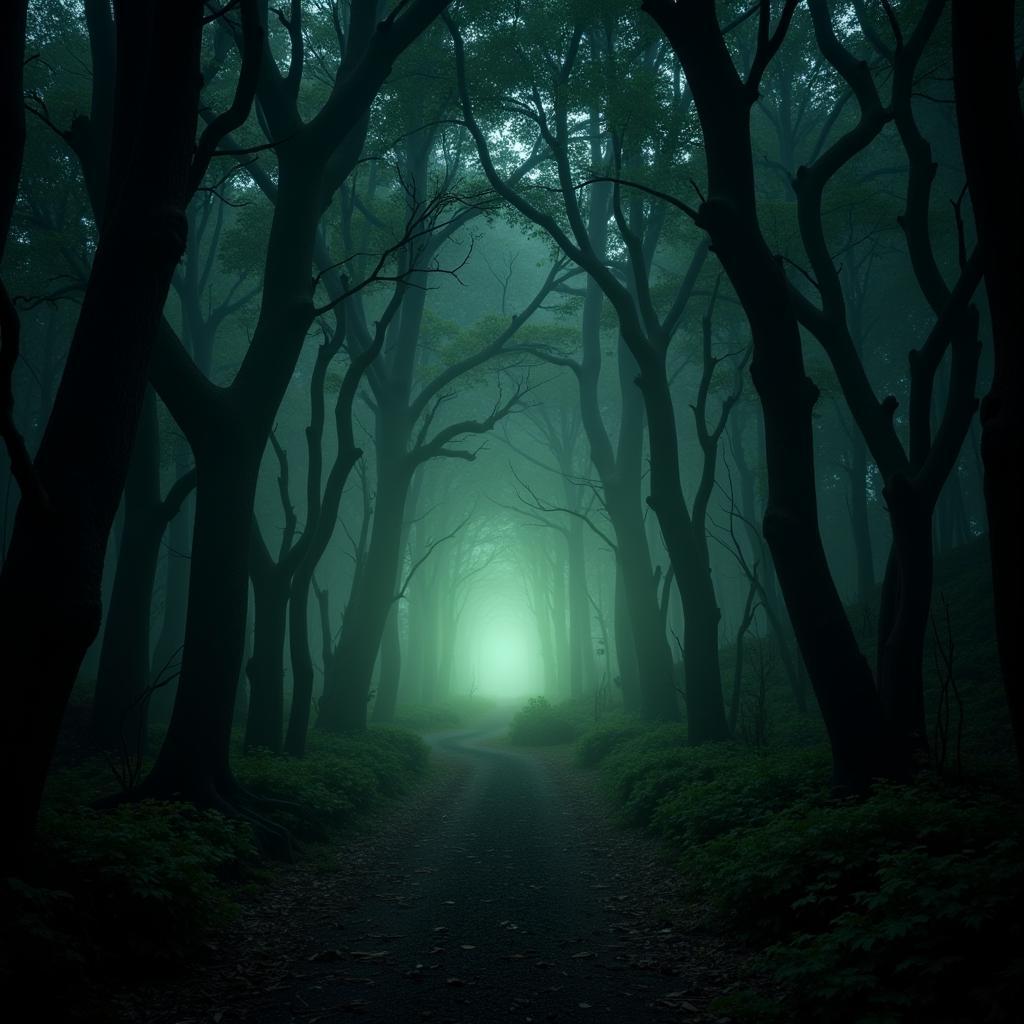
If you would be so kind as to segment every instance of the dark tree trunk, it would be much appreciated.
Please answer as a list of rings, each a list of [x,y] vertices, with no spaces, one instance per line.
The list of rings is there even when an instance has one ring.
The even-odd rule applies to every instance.
[[[684,613],[683,654],[687,711],[688,739],[691,744],[727,739],[729,735],[722,688],[718,641],[720,614],[711,577],[704,523],[696,518],[684,519],[678,512],[686,513],[687,507],[681,488],[677,434],[674,413],[663,362],[642,368],[639,384],[647,409],[651,465],[649,504],[657,516],[677,580]]]
[[[325,680],[325,689],[316,726],[328,732],[363,732],[366,728],[372,677],[386,621],[395,599],[406,501],[411,478],[404,453],[407,433],[399,429],[398,436],[387,439],[386,429],[378,431],[378,486],[371,538],[363,570],[354,582],[332,666]],[[382,427],[388,415],[385,411],[377,420]]]
[[[615,646],[619,672],[619,682],[622,692],[623,709],[629,714],[637,714],[641,712],[641,692],[636,651],[636,642],[633,629],[633,617],[625,584],[625,576],[622,565],[616,562],[614,624]],[[673,668],[669,653],[667,678],[671,681]]]
[[[246,750],[261,748],[277,753],[281,751],[284,726],[284,656],[289,590],[289,579],[279,566],[268,566],[266,572],[253,572],[254,613],[253,650],[245,668],[249,686],[249,698],[244,745]]]
[[[851,535],[855,556],[857,588],[857,600],[864,605],[869,601],[874,590],[875,580],[873,546],[868,515],[867,486],[867,449],[862,436],[858,432],[853,439],[849,475],[849,504]]]
[[[180,684],[169,728],[151,773],[142,786],[143,795],[184,798],[204,806],[223,807],[230,804],[235,785],[229,769],[229,745],[245,639],[248,598],[249,531],[239,524],[249,524],[259,461],[252,444],[237,436],[237,426],[225,423],[211,439],[207,449],[196,451],[198,480],[192,568]]]
[[[314,683],[314,669],[310,645],[308,613],[313,570],[300,566],[293,577],[289,605],[289,642],[292,678],[292,699],[284,745],[285,752],[293,756],[304,756],[312,706]]]
[[[184,637],[189,581],[191,540],[194,503],[190,495],[168,524],[166,532],[166,559],[162,625],[154,650],[152,662],[155,671],[173,675],[174,666],[179,665]],[[176,681],[155,692],[150,705],[151,715],[164,722],[170,717],[176,685]],[[179,478],[190,470],[183,457],[176,461],[176,471]]]
[[[924,649],[931,607],[933,567],[931,509],[905,484],[887,489],[886,498],[893,530],[893,544],[884,581],[879,620],[878,655],[878,685],[892,762],[889,767],[891,774],[903,779],[909,777],[917,761],[922,760],[928,750],[924,703]]]
[[[445,606],[447,612],[441,620],[441,634],[439,638],[439,652],[437,662],[437,674],[439,695],[445,697],[451,694],[452,690],[455,657],[457,641],[459,618],[454,612],[450,604],[446,601]]]
[[[389,723],[394,721],[397,705],[402,663],[397,604],[393,604],[385,625],[379,652],[379,673],[376,696],[373,708],[372,720],[377,723]]]
[[[0,581],[0,646],[4,650],[9,688],[2,748],[2,772],[13,792],[6,851],[16,857],[23,848],[37,813],[44,779],[63,711],[81,661],[100,623],[99,589],[108,536],[128,471],[134,436],[145,391],[149,356],[174,269],[185,247],[185,213],[199,96],[202,5],[192,2],[171,5],[143,3],[119,6],[117,106],[114,129],[112,200],[103,219],[99,244],[57,398],[35,462],[35,472],[48,501],[44,509],[22,502]]]
[[[655,579],[637,493],[629,488],[621,495],[614,484],[605,488],[605,499],[610,518],[615,528],[618,547],[617,558],[617,578],[620,582],[629,618],[629,640],[626,665],[638,673],[634,694],[629,694],[624,674],[623,700],[636,700],[635,708],[649,721],[679,721],[680,713],[674,683],[674,667],[660,612]]]
[[[955,0],[952,5],[954,81],[960,141],[975,220],[992,325],[994,359],[992,385],[981,406],[982,450],[994,590],[996,637],[1019,763],[1024,772],[1024,648],[1019,635],[1024,616],[1024,409],[1021,383],[1024,379],[1024,195],[1020,185],[1024,172],[1024,115],[1021,108],[1014,46],[1016,6],[1013,0],[992,0],[986,3]]]
[[[589,602],[587,594],[586,563],[582,521],[574,518],[567,530],[567,550],[569,609],[570,675],[570,697],[579,700],[593,681],[593,665]]]
[[[142,411],[124,495],[125,521],[100,655],[92,719],[92,741],[107,750],[125,748],[132,756],[140,756],[145,751],[147,708],[144,693],[150,681],[150,628],[153,589],[164,522],[159,489],[159,443],[155,398],[148,390]]]

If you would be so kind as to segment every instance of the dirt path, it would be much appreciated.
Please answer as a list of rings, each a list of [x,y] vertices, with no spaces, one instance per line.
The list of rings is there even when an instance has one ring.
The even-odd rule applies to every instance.
[[[654,845],[607,823],[607,806],[591,778],[570,767],[565,753],[520,753],[493,746],[494,728],[431,738],[439,768],[432,779],[366,833],[342,844],[327,871],[304,865],[287,870],[197,973],[174,990],[156,989],[130,997],[127,1018],[148,1024],[249,1021],[258,1024],[358,1020],[380,1022],[430,1021],[463,1024],[545,1021],[713,1021],[707,1004],[734,979],[739,957],[720,941],[691,929],[675,893],[674,873]]]

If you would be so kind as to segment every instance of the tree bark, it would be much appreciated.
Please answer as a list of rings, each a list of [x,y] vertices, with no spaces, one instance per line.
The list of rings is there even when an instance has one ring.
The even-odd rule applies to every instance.
[[[402,658],[398,618],[398,605],[393,604],[387,619],[381,642],[379,656],[379,674],[376,696],[373,707],[372,720],[377,723],[389,723],[394,721],[397,706],[402,664]]]
[[[125,516],[114,581],[100,655],[93,709],[92,741],[104,749],[124,749],[137,758],[145,752],[150,696],[146,692],[152,680],[150,644],[153,595],[160,545],[168,520],[194,485],[194,475],[188,472],[173,485],[165,501],[161,498],[159,475],[159,439],[155,396],[149,388],[145,398],[125,491]]]
[[[954,84],[960,142],[975,219],[992,324],[994,363],[992,385],[981,406],[982,448],[992,564],[997,642],[1019,763],[1024,772],[1024,656],[1018,630],[1024,618],[1024,421],[1024,404],[1021,394],[1024,371],[1024,202],[1020,185],[1024,170],[1024,114],[1021,109],[1014,44],[1015,6],[1013,0],[991,0],[985,4],[956,0],[952,4]]]
[[[249,685],[249,698],[244,745],[246,750],[260,748],[276,753],[281,752],[284,727],[284,657],[289,585],[288,574],[281,571],[281,566],[270,563],[252,572],[254,600],[253,650],[245,669]]]
[[[378,417],[378,484],[371,538],[363,570],[354,582],[332,666],[326,680],[316,727],[328,732],[365,732],[373,671],[387,618],[395,599],[406,501],[410,482],[410,471],[405,453],[408,432],[399,427],[396,436],[387,436],[391,429],[386,417],[395,415],[393,410],[385,410]]]

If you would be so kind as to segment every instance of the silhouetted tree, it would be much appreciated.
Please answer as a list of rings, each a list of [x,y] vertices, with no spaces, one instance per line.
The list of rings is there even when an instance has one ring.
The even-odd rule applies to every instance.
[[[1014,47],[1016,6],[1011,0],[994,0],[983,4],[952,0],[954,82],[960,141],[973,209],[992,324],[994,363],[992,386],[982,405],[982,447],[994,586],[997,640],[1019,761],[1024,771],[1024,658],[1018,630],[1024,614],[1024,405],[1021,394],[1024,387],[1024,298],[1024,200],[1020,184],[1024,169],[1024,121],[1019,94],[1020,75]]]

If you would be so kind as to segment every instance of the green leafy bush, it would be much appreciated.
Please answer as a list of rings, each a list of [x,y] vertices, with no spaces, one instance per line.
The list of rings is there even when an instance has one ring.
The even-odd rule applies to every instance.
[[[544,697],[529,698],[527,703],[513,718],[509,732],[509,738],[513,743],[532,746],[555,745],[572,741],[577,736],[577,727],[564,710],[552,704]]]
[[[33,866],[27,879],[8,879],[4,896],[15,968],[32,972],[38,964],[95,965],[181,960],[205,940],[214,928],[230,918],[236,908],[222,882],[238,875],[255,854],[249,827],[211,811],[200,811],[189,805],[143,801],[100,812],[86,808],[48,807],[41,817]]]
[[[783,999],[764,999],[751,992],[734,993],[717,1008],[738,1020],[876,1024],[923,1020],[949,1022],[1017,1020],[1024,987],[1024,815],[1014,798],[975,788],[952,788],[927,775],[911,786],[880,785],[864,800],[836,802],[828,795],[829,757],[827,748],[754,752],[730,743],[688,748],[680,726],[638,728],[635,724],[589,733],[578,745],[588,763],[597,763],[626,820],[662,836],[678,854],[686,882],[714,921],[726,924],[763,951],[760,961],[783,987]]]
[[[764,826],[706,843],[687,864],[714,903],[750,938],[772,942],[764,957],[777,978],[788,984],[790,1012],[802,1020],[844,1021],[909,1019],[950,1020],[1012,1020],[1024,990],[1024,844],[1019,807],[991,794],[945,792],[931,781],[908,787],[881,786],[868,800],[828,806],[796,805]]]
[[[729,744],[718,744],[711,748],[688,748],[680,753],[679,785],[657,803],[650,817],[651,826],[659,834],[682,846],[704,842],[739,829],[745,830],[767,824],[775,815],[800,799],[822,804],[828,797],[829,754],[820,748],[802,751],[777,751],[758,757]]]
[[[592,767],[599,764],[624,743],[644,734],[649,727],[641,723],[618,718],[611,721],[605,722],[586,732],[578,741],[576,751],[577,761],[581,766]]]
[[[383,797],[397,795],[426,766],[429,750],[418,735],[401,729],[376,726],[362,735],[335,737],[312,737],[306,757],[294,758],[257,751],[238,758],[235,771],[243,785],[256,795],[281,802],[280,806],[270,812],[298,834],[311,838],[322,838],[326,832],[343,828],[359,813],[366,810]]]

